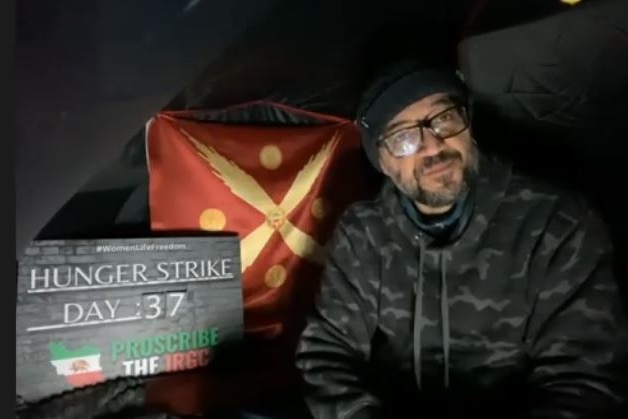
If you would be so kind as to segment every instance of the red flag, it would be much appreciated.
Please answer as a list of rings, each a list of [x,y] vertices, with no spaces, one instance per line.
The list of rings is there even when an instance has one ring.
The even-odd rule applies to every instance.
[[[325,245],[339,217],[350,203],[372,196],[374,185],[367,179],[370,169],[360,147],[358,130],[348,120],[292,109],[281,105],[264,104],[316,120],[319,124],[270,126],[230,124],[197,120],[198,111],[162,112],[153,118],[147,127],[147,140],[150,180],[150,202],[151,224],[154,230],[196,230],[236,232],[240,236],[243,277],[245,331],[247,335],[282,342],[287,351],[273,351],[266,365],[283,361],[289,369],[294,361],[289,355],[303,326],[306,311],[311,307],[321,272]],[[207,396],[197,395],[190,403],[207,402]],[[185,405],[185,413],[197,411]]]
[[[324,245],[339,216],[351,202],[365,198],[368,193],[365,177],[366,167],[360,149],[358,132],[350,121],[310,113],[327,124],[320,125],[271,127],[223,124],[191,120],[189,112],[165,112],[157,115],[148,126],[148,144],[151,222],[153,230],[190,230],[229,231],[239,233],[241,241],[246,332],[274,338],[295,325],[291,323],[310,305],[322,262]]]

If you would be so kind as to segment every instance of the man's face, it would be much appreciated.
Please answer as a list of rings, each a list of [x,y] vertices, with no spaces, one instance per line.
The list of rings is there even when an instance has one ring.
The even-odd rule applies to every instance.
[[[390,121],[382,136],[392,147],[399,147],[400,142],[412,142],[411,139],[420,138],[420,146],[415,152],[403,157],[395,157],[387,146],[382,143],[379,148],[381,165],[384,172],[395,183],[398,188],[425,209],[432,209],[436,212],[447,210],[468,187],[472,177],[477,173],[478,151],[468,128],[448,138],[440,139],[428,128],[415,129],[418,121],[424,121],[437,116],[432,123],[432,127],[441,126],[447,128],[461,123],[458,118],[466,118],[460,111],[455,109],[442,113],[456,104],[444,94],[434,94],[407,107]]]

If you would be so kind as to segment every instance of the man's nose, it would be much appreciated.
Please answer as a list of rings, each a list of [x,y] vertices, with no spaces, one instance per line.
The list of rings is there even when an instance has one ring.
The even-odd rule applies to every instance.
[[[421,147],[418,153],[424,156],[430,156],[435,155],[441,152],[444,148],[444,141],[436,137],[428,130],[423,130],[423,142]]]

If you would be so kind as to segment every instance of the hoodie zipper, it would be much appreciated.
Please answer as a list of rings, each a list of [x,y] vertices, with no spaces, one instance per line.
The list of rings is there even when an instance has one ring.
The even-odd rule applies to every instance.
[[[422,235],[419,234],[414,237],[420,248],[418,275],[418,281],[415,295],[414,318],[413,354],[415,378],[418,389],[422,390],[422,341],[424,286],[425,276],[424,278],[426,246],[424,241]],[[450,335],[449,314],[448,291],[446,275],[447,263],[444,251],[439,251],[437,265],[440,269],[440,307],[443,356],[443,383],[445,388],[449,388],[450,380]]]
[[[448,291],[447,278],[447,259],[443,251],[440,250],[438,260],[441,274],[440,295],[441,323],[441,328],[443,348],[443,382],[445,388],[449,388],[449,384],[450,376],[449,372],[450,366],[450,336],[449,313]]]
[[[413,352],[414,370],[416,383],[419,390],[422,390],[422,340],[423,318],[422,314],[423,308],[424,277],[425,243],[421,234],[416,234],[415,238],[419,246],[419,256],[418,279],[416,286],[414,308],[414,321]]]

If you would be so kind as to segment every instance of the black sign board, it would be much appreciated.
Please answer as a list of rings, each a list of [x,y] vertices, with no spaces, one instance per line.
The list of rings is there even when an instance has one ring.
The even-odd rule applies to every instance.
[[[162,373],[193,369],[209,365],[213,353],[222,343],[241,338],[243,331],[243,311],[239,241],[235,236],[223,237],[190,237],[135,239],[42,241],[30,244],[19,262],[16,327],[16,394],[24,401],[34,401],[69,390],[124,376],[150,376]]]

